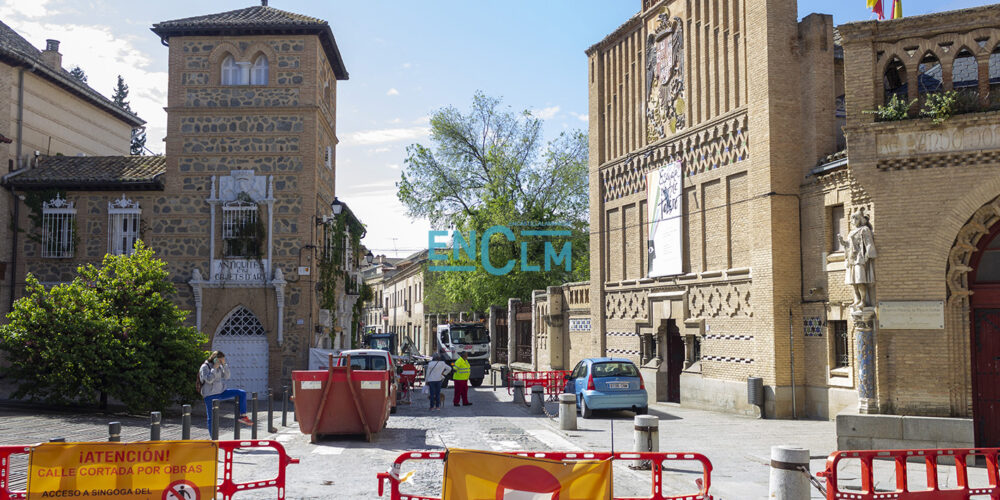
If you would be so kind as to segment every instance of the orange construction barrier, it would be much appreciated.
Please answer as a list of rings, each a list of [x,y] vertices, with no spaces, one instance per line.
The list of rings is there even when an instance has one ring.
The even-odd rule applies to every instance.
[[[967,500],[972,496],[979,495],[994,500],[1000,499],[1000,487],[998,483],[998,454],[1000,448],[980,448],[976,449],[916,449],[865,451],[838,451],[829,455],[825,470],[816,475],[826,479],[826,492],[828,500],[842,499],[861,500],[889,499],[900,500],[914,499],[927,500]],[[861,469],[861,490],[841,490],[838,486],[838,465],[844,460],[859,460]],[[894,490],[874,490],[874,460],[893,461],[896,484]],[[968,475],[968,459],[971,455],[984,457],[987,465],[988,486],[976,488],[970,487]],[[923,461],[926,478],[926,488],[914,491],[909,488],[907,466],[908,461]],[[947,458],[949,466],[953,461],[955,469],[955,484],[942,488],[939,483],[939,458]]]
[[[276,441],[260,440],[240,440],[238,441],[215,441],[219,449],[224,451],[223,474],[223,481],[215,486],[216,490],[226,500],[232,499],[235,493],[254,489],[277,488],[277,500],[285,500],[286,467],[291,464],[298,464],[299,460],[289,456],[282,445]],[[233,450],[240,448],[272,448],[278,452],[278,469],[277,476],[273,479],[253,481],[246,483],[237,483],[233,481]],[[17,454],[30,455],[35,445],[28,446],[0,446],[0,500],[27,499],[27,491],[12,491],[10,483],[10,457]]]
[[[563,370],[555,370],[551,371],[517,371],[511,372],[509,376],[508,393],[511,394],[513,389],[513,382],[519,380],[524,382],[525,395],[530,397],[531,387],[538,385],[544,387],[547,396],[549,400],[555,400],[564,390],[566,383],[565,377],[571,371]]]
[[[502,452],[507,455],[554,460],[563,462],[613,460],[650,461],[652,465],[652,494],[648,497],[614,497],[614,500],[710,500],[714,498],[709,494],[712,466],[707,457],[697,453],[641,452],[535,452],[520,451],[516,452]],[[385,482],[389,483],[390,500],[441,500],[441,497],[422,496],[402,492],[399,487],[407,479],[400,476],[402,463],[408,460],[431,460],[446,461],[447,451],[416,452],[412,451],[403,453],[396,459],[388,472],[378,473],[378,493],[380,497],[384,494]],[[703,468],[703,477],[695,481],[699,491],[676,496],[667,496],[663,491],[662,477],[665,464],[672,461],[696,461],[701,463]]]

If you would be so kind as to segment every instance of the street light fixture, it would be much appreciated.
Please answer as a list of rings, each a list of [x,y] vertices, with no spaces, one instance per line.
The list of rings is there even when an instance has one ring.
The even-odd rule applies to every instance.
[[[365,257],[367,264],[371,265],[374,259],[374,255],[372,254],[371,250],[368,250],[368,251],[365,256]]]
[[[339,216],[343,209],[343,204],[339,201],[337,197],[336,196],[334,200],[331,204],[331,206],[334,216]]]

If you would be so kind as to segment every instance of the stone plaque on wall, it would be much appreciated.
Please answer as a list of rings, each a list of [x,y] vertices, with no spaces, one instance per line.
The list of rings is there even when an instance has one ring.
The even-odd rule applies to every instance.
[[[944,328],[944,301],[880,301],[878,305],[879,329],[935,330]]]
[[[212,281],[221,281],[254,282],[265,281],[266,277],[264,271],[267,267],[267,260],[234,259],[214,260],[211,278]]]
[[[960,128],[948,128],[908,131],[896,131],[877,134],[877,151],[880,156],[907,156],[920,154],[989,149],[1000,149],[1000,124],[991,123]]]

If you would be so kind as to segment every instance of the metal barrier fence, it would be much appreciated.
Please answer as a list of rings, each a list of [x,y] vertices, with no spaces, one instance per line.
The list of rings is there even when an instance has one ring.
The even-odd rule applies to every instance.
[[[217,494],[221,494],[223,499],[227,500],[232,499],[235,493],[254,489],[271,488],[277,488],[277,500],[285,500],[285,468],[291,464],[298,464],[299,460],[289,456],[282,445],[276,441],[260,440],[243,440],[241,441],[215,441],[219,449],[224,451],[223,472],[223,481],[219,484],[215,485]],[[278,471],[276,478],[243,483],[236,483],[233,479],[233,450],[241,448],[270,448],[276,450],[278,457]],[[11,455],[26,455],[30,456],[34,445],[29,446],[0,446],[0,500],[27,499],[27,491],[10,491],[11,463]]]
[[[652,491],[650,497],[613,497],[614,500],[712,500],[710,493],[712,464],[704,455],[696,453],[644,452],[539,452],[516,451],[503,453],[508,455],[547,459],[566,462],[607,460],[650,461],[652,465]],[[667,496],[663,491],[662,477],[665,463],[677,461],[696,461],[701,463],[703,468],[702,478],[696,482],[700,491],[674,496]],[[376,474],[379,482],[378,491],[380,498],[384,493],[384,486],[388,481],[391,500],[440,500],[442,498],[409,494],[401,491],[400,487],[404,480],[400,476],[402,463],[408,460],[428,460],[445,461],[447,452],[405,452],[395,460],[390,471]]]
[[[558,395],[562,393],[565,387],[566,382],[565,377],[571,371],[563,370],[554,370],[552,371],[515,371],[510,373],[508,388],[508,393],[512,394],[513,382],[519,380],[524,382],[524,390],[526,394],[530,394],[532,386],[540,386],[544,387],[547,399],[551,401],[556,399]]]
[[[977,449],[917,449],[862,451],[838,451],[829,455],[825,470],[816,475],[826,479],[827,499],[873,500],[878,499],[909,500],[966,500],[976,495],[995,500],[1000,499],[998,460],[999,448],[981,448]],[[843,460],[859,460],[861,489],[841,490],[838,482],[838,467]],[[875,490],[875,460],[894,462],[895,490]],[[989,486],[971,488],[968,474],[970,457],[983,457],[986,463]],[[910,489],[907,467],[909,461],[923,461],[927,487],[915,491]],[[953,460],[955,469],[955,486],[942,487],[939,480],[939,459]]]

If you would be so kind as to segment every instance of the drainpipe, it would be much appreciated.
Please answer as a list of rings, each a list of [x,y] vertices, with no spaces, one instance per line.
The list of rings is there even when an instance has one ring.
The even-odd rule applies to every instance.
[[[796,387],[795,382],[794,359],[794,330],[793,313],[792,309],[789,309],[789,322],[790,326],[789,330],[790,352],[791,385],[792,395],[792,418],[797,420],[796,405]]]
[[[19,211],[20,201],[12,186],[6,186],[11,193],[11,197],[14,204],[13,215],[13,226],[12,249],[9,292],[9,301],[8,312],[12,310],[15,299],[15,291],[16,281],[15,279],[17,266],[18,246],[19,220]]]
[[[23,94],[24,88],[24,69],[23,67],[19,69],[18,76],[18,90],[17,125],[16,161],[17,169],[21,168],[22,155],[23,109],[24,98]]]

